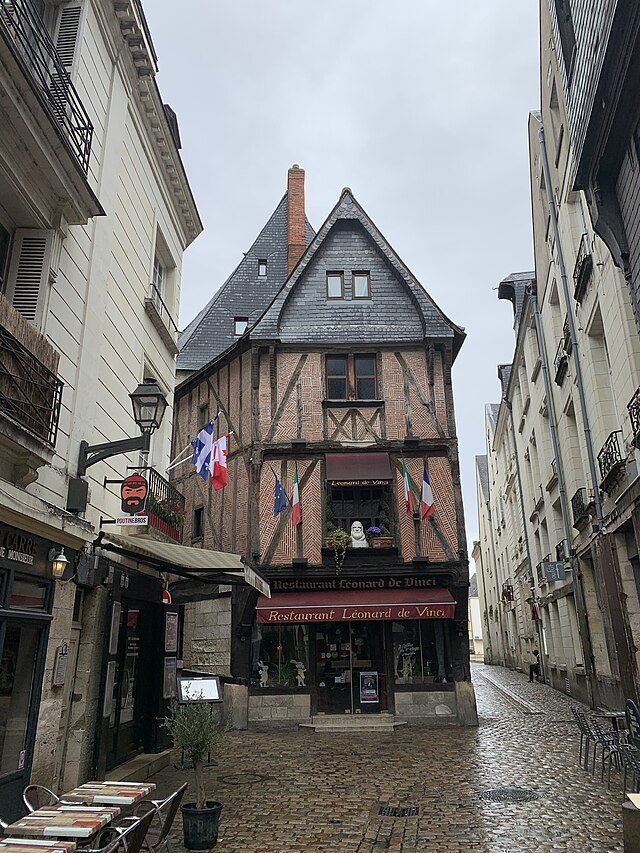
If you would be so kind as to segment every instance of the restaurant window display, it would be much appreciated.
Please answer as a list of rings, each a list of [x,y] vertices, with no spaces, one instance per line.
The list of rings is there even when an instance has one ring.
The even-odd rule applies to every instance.
[[[308,687],[309,634],[309,625],[303,624],[286,626],[278,625],[271,626],[255,624],[252,642],[252,667],[254,675],[254,683],[262,688],[301,689]]]
[[[414,620],[392,622],[394,677],[396,686],[410,685],[414,687],[447,681],[447,673],[445,639],[442,622],[436,620]]]

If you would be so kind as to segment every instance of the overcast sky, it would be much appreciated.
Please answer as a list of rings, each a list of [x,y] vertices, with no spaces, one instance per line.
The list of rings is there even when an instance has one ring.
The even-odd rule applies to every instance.
[[[295,162],[305,168],[307,216],[317,230],[348,185],[383,234],[446,314],[466,329],[468,337],[453,369],[468,543],[477,537],[474,456],[484,452],[484,403],[500,400],[496,364],[511,361],[514,343],[510,303],[497,301],[495,287],[510,272],[530,270],[533,266],[528,177],[527,114],[539,106],[538,3],[533,0],[464,0],[460,3],[437,3],[433,0],[187,0],[145,0],[145,10],[159,58],[161,93],[178,114],[186,169],[206,229],[184,256],[181,327],[191,320],[240,261],[286,189],[286,170]]]

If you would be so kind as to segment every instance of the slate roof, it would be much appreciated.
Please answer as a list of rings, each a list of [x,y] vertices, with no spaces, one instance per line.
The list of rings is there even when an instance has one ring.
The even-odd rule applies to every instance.
[[[489,484],[488,463],[488,459],[487,455],[479,455],[475,457],[478,476],[485,502],[489,502]]]
[[[485,404],[485,411],[489,421],[491,428],[492,432],[495,433],[500,404]]]
[[[352,342],[383,343],[421,340],[425,338],[452,338],[454,358],[465,337],[465,332],[445,315],[393,250],[349,190],[345,188],[335,207],[308,247],[292,274],[250,333],[251,340],[277,340],[294,343],[331,343],[341,338]],[[332,251],[335,260],[348,259],[339,269],[368,267],[374,253],[380,260],[380,276],[386,280],[377,291],[372,286],[372,299],[365,300],[326,300],[324,272],[313,268],[323,264],[322,255]],[[305,290],[305,283],[315,275],[317,279]]]
[[[498,374],[500,382],[501,382],[502,398],[506,400],[509,383],[512,370],[512,364],[502,364],[498,366]]]
[[[232,273],[208,303],[180,334],[178,343],[180,350],[176,363],[177,370],[198,370],[236,342],[238,338],[234,333],[234,318],[239,317],[248,317],[250,326],[259,318],[281,287],[287,276],[288,228],[288,200],[286,192],[249,250]],[[258,276],[258,260],[267,259],[267,275],[263,277]],[[311,242],[315,233],[307,220],[307,243]]]
[[[474,573],[469,580],[469,586],[468,597],[470,598],[474,597],[478,597],[478,581],[477,574]]]
[[[517,335],[522,317],[522,312],[525,300],[526,292],[528,286],[535,283],[535,272],[520,272],[511,274],[501,281],[498,288],[498,299],[506,299],[512,302],[514,318],[514,329]]]

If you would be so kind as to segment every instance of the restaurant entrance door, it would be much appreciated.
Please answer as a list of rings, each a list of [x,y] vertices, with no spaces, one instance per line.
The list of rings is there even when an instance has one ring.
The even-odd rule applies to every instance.
[[[314,645],[315,677],[311,695],[312,714],[349,714],[378,713],[389,709],[387,685],[386,642],[383,622],[331,622],[315,625],[312,631]]]

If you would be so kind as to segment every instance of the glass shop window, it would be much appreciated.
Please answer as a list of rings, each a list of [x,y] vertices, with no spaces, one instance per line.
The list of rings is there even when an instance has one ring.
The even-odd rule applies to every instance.
[[[23,765],[31,700],[34,689],[34,683],[41,633],[41,629],[35,626],[8,624],[5,629],[4,640],[0,653],[0,774],[18,771]]]
[[[16,576],[12,584],[9,604],[10,608],[26,610],[46,610],[46,602],[49,585],[46,581],[37,581]]]
[[[384,486],[332,486],[330,490],[330,498],[327,510],[327,522],[330,529],[338,528],[349,532],[352,524],[356,520],[362,522],[365,531],[372,526],[381,527],[381,515],[385,515],[385,527],[388,527],[388,513],[383,512],[384,508],[389,506],[389,488]],[[390,535],[388,528],[383,535]]]
[[[304,688],[308,686],[308,674],[309,646],[308,625],[263,625],[257,624],[254,628],[252,643],[252,685],[263,687],[272,687],[286,689]]]
[[[394,670],[395,685],[421,685],[446,681],[446,669],[444,635],[442,639],[439,661],[436,637],[436,620],[411,620],[413,621],[393,622],[392,627]]]

